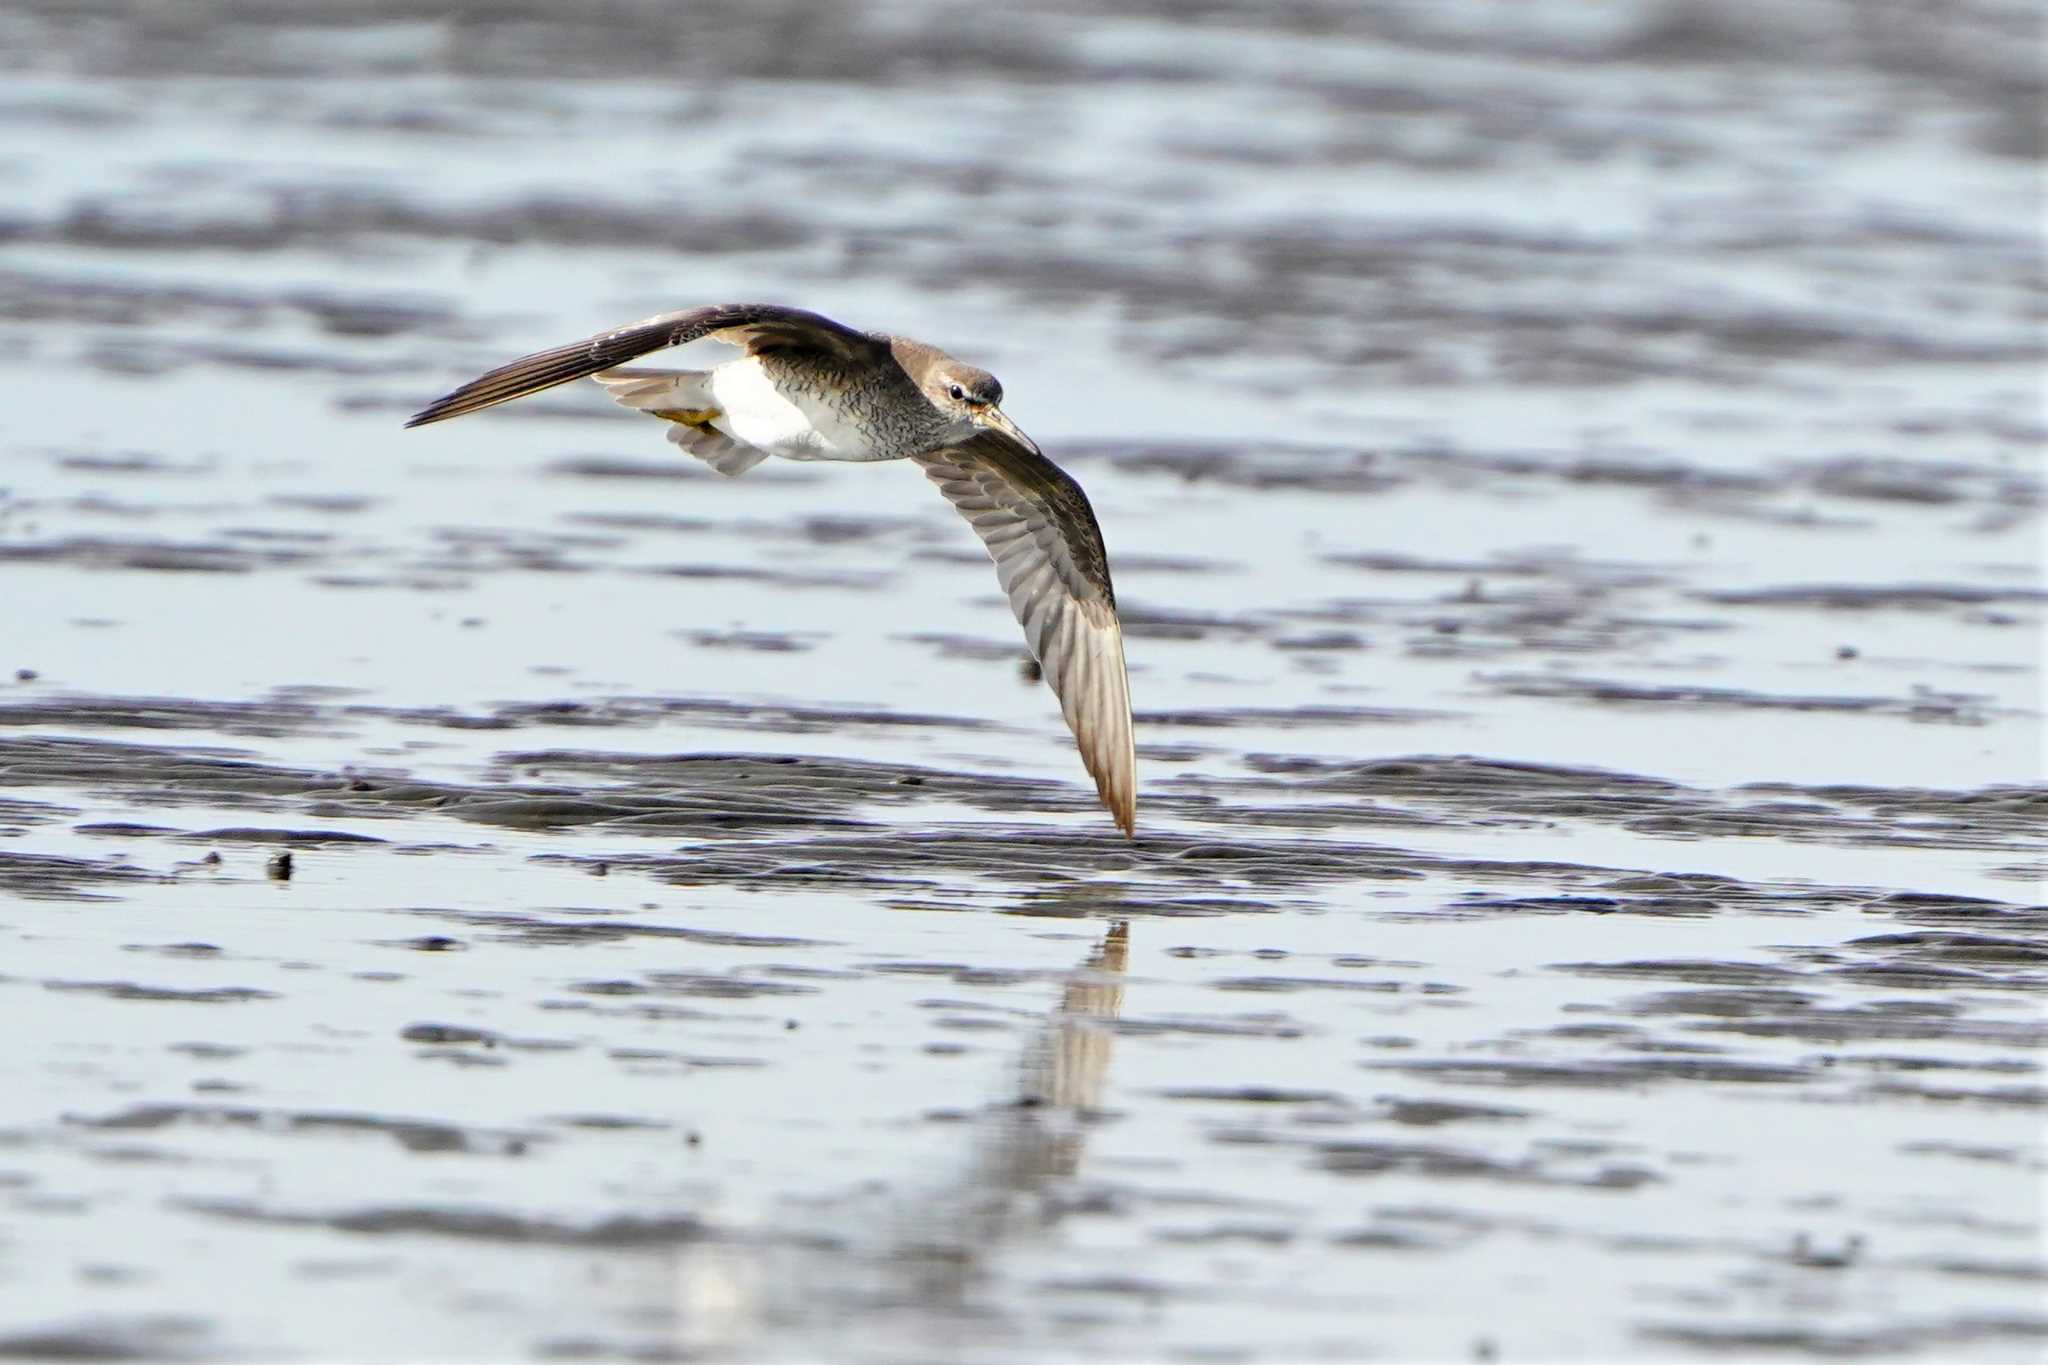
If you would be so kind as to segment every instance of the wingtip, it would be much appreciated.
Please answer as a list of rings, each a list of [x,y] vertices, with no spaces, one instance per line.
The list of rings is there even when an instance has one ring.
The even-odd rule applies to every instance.
[[[1135,840],[1135,799],[1133,795],[1115,795],[1103,790],[1100,794],[1103,803],[1117,827],[1127,840]]]
[[[1120,765],[1112,763],[1097,778],[1098,798],[1127,840],[1135,840],[1136,796],[1135,754],[1131,750]]]
[[[411,415],[404,423],[404,430],[446,420],[451,417],[461,415],[474,409],[455,403],[459,391],[438,398]]]

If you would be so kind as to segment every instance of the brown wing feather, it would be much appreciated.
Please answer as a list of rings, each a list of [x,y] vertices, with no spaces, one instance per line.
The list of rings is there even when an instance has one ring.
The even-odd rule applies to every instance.
[[[1133,834],[1135,819],[1135,757],[1128,685],[1120,627],[1100,527],[1080,486],[1049,460],[994,432],[984,432],[962,443],[914,459],[967,520],[985,544],[1031,651],[1056,695],[1102,801],[1126,835]]]
[[[461,416],[609,369],[645,354],[707,337],[747,347],[751,353],[802,351],[823,354],[842,362],[858,362],[886,352],[886,343],[814,313],[772,305],[715,305],[662,314],[582,340],[525,356],[493,370],[434,401],[406,422],[409,428]]]

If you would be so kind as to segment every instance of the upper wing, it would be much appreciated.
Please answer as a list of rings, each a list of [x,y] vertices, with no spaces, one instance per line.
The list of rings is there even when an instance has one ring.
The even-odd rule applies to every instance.
[[[580,341],[526,356],[500,367],[441,397],[408,420],[409,428],[470,413],[614,367],[642,355],[707,337],[747,347],[750,353],[793,350],[822,353],[850,363],[886,353],[886,343],[814,313],[772,305],[714,305],[662,314]]]
[[[1106,553],[1098,523],[1080,486],[1048,459],[997,433],[984,431],[959,444],[914,459],[967,520],[986,545],[1029,647],[1054,691],[1100,797],[1126,835],[1133,834],[1135,818],[1135,758],[1127,674]]]

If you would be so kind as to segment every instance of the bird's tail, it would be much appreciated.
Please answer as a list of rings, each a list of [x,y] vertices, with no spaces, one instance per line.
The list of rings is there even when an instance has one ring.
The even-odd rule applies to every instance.
[[[640,368],[613,368],[592,376],[622,405],[651,413],[663,410],[684,411],[704,411],[716,407],[708,389],[709,372]]]

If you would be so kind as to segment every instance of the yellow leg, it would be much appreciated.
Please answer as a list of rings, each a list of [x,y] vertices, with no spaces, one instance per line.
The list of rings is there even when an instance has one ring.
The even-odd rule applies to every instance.
[[[720,409],[713,408],[691,409],[684,408],[652,409],[652,415],[706,432],[711,431],[711,423],[723,414]]]

